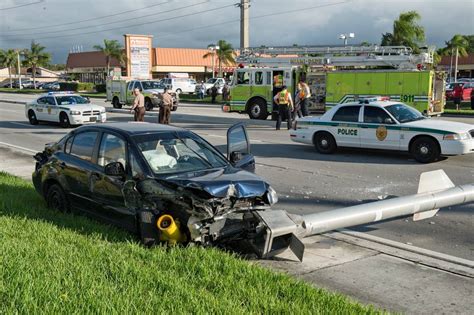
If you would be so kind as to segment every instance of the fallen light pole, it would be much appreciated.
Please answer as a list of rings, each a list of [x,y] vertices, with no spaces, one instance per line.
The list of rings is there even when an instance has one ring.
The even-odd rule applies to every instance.
[[[258,211],[257,214],[266,228],[264,239],[257,242],[260,248],[259,253],[261,257],[266,258],[273,256],[285,250],[289,247],[302,262],[305,247],[300,238],[314,235],[338,229],[404,216],[413,215],[414,221],[433,217],[440,208],[474,202],[474,184],[455,186],[443,170],[421,173],[419,186],[417,194],[343,208],[300,216],[289,214],[284,210],[264,211]]]

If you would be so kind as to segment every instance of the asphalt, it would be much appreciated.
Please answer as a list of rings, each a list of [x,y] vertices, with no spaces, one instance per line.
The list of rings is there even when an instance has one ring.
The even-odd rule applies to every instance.
[[[303,263],[298,263],[291,253],[287,253],[273,260],[260,262],[324,287],[348,294],[358,300],[391,310],[412,313],[469,313],[473,308],[472,296],[473,282],[473,204],[441,210],[437,216],[426,221],[412,222],[410,218],[394,220],[376,225],[366,225],[356,229],[363,234],[351,235],[332,233],[306,239],[308,249]],[[427,165],[418,164],[407,155],[373,151],[344,150],[330,156],[323,156],[315,153],[313,147],[291,143],[286,131],[275,132],[271,121],[251,121],[244,116],[236,114],[225,114],[212,106],[185,105],[172,115],[173,123],[193,130],[223,150],[225,141],[225,130],[233,123],[243,121],[247,123],[253,152],[256,156],[258,174],[266,178],[279,193],[281,201],[278,206],[294,213],[309,213],[376,200],[389,195],[406,195],[416,192],[418,178],[421,172],[443,168],[456,184],[466,184],[474,182],[474,156],[452,157],[438,163]],[[0,102],[0,169],[28,178],[33,170],[32,152],[43,149],[44,143],[56,140],[68,131],[53,125],[30,126],[24,117],[23,106]],[[125,111],[108,113],[111,120],[130,120],[130,115]],[[454,117],[449,119],[474,123],[474,119]],[[148,113],[147,120],[156,122],[156,116]]]

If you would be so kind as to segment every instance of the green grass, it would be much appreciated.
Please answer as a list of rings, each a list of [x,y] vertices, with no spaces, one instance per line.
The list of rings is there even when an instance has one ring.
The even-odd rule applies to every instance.
[[[211,102],[211,97],[209,96],[205,96],[204,99],[200,100],[196,94],[180,94],[179,97],[181,102],[199,103],[203,103],[210,104]],[[222,97],[222,95],[218,95],[216,98],[216,105],[220,105],[224,104]]]
[[[460,110],[456,110],[456,108],[453,102],[449,100],[446,104],[444,113],[446,114],[453,115],[473,115],[474,117],[474,110],[471,109],[470,101],[462,101],[461,103]]]
[[[363,306],[340,295],[321,290],[283,274],[271,271],[216,249],[205,249],[197,247],[157,247],[150,249],[140,246],[134,238],[125,232],[80,216],[59,213],[46,208],[42,199],[34,190],[31,183],[0,172],[0,314],[111,313],[137,314],[166,313],[225,313],[240,314],[255,313],[320,314],[375,314],[380,312],[371,307]]]

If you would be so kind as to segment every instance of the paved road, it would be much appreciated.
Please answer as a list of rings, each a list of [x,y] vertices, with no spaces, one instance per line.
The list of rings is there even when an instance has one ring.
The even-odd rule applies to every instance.
[[[352,205],[374,200],[387,195],[405,195],[415,193],[417,189],[418,178],[422,172],[442,168],[449,175],[455,184],[474,183],[474,155],[453,157],[434,164],[426,165],[418,164],[409,155],[375,151],[341,150],[335,155],[321,155],[315,152],[314,147],[291,143],[286,130],[276,132],[271,121],[250,121],[246,116],[222,113],[219,108],[196,105],[183,105],[172,117],[173,124],[190,129],[203,136],[224,151],[226,129],[233,123],[243,121],[247,123],[253,151],[257,161],[257,173],[267,179],[280,195],[279,207],[294,213],[308,213]],[[356,229],[377,236],[468,259],[474,260],[473,242],[474,236],[474,205],[442,209],[435,218],[414,223],[411,219],[399,219],[375,225],[366,225]],[[0,103],[0,142],[6,143],[40,151],[45,143],[55,141],[68,131],[57,126],[51,125],[30,126],[24,117],[23,106],[16,104]],[[126,121],[132,117],[126,113],[109,113],[109,121]],[[474,118],[447,118],[451,120],[456,120],[474,124]],[[146,121],[156,122],[157,117],[148,115]]]

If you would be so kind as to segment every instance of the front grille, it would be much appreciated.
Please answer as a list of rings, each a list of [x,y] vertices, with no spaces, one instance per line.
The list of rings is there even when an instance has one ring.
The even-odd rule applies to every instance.
[[[84,116],[99,115],[100,113],[100,111],[96,110],[92,111],[84,111],[82,115]]]

